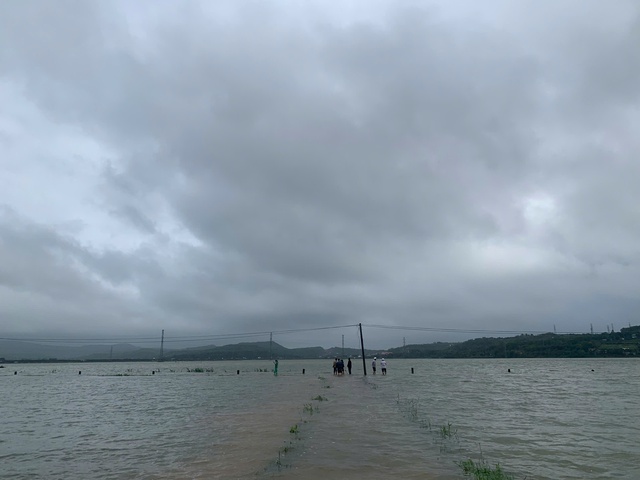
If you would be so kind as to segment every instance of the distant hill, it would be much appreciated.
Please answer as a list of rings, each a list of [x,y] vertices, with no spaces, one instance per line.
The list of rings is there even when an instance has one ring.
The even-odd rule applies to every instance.
[[[33,342],[11,341],[0,341],[0,359],[7,361],[73,361],[146,360],[158,360],[160,355],[159,348],[142,348],[127,344],[107,345],[65,346],[42,344]],[[321,346],[289,349],[275,342],[252,342],[218,346],[205,346],[176,350],[164,350],[163,359],[180,361],[195,360],[266,359],[270,358],[289,359],[302,359],[331,358],[342,355],[342,349],[336,347],[327,350]],[[345,357],[349,355],[355,357],[361,351],[353,349],[344,349]],[[367,354],[375,354],[370,349]]]
[[[219,360],[242,359],[267,359],[271,358],[288,359],[302,359],[333,358],[336,356],[342,356],[342,350],[336,347],[329,349],[325,349],[319,346],[314,347],[298,348],[289,349],[275,342],[252,342],[250,343],[242,343],[222,346],[202,347],[195,349],[189,349],[171,352],[171,355],[165,355],[165,358],[173,360]],[[359,351],[352,349],[345,349],[345,358],[349,355],[355,357]],[[366,351],[370,353],[374,351]]]
[[[9,360],[45,360],[50,359],[67,360],[97,358],[104,359],[118,359],[129,358],[141,349],[133,345],[127,344],[101,345],[67,346],[54,345],[31,342],[0,340],[0,357]],[[155,349],[156,355],[159,350]]]
[[[440,342],[430,344],[410,345],[385,350],[365,350],[366,357],[381,356],[396,358],[533,358],[537,357],[558,358],[634,356],[640,356],[640,326],[623,328],[618,332],[595,334],[561,334],[521,335],[513,337],[479,338],[457,343]],[[62,346],[5,340],[0,342],[0,361],[66,361],[159,360],[159,348],[142,348],[127,344],[74,346]],[[337,347],[326,349],[321,346],[289,349],[275,342],[253,342],[218,346],[208,346],[164,351],[163,360],[229,360],[278,358],[283,359],[310,359],[344,357],[358,358],[362,354],[359,349],[344,349]]]

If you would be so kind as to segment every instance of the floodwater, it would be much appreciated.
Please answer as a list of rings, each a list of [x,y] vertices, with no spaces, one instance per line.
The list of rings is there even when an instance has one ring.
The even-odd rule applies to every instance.
[[[362,361],[355,359],[353,376],[333,377],[330,360],[280,361],[279,375],[274,377],[270,360],[230,362],[31,364],[7,364],[0,371],[0,479],[243,479],[247,478],[308,479],[464,479],[459,463],[467,459],[499,466],[516,479],[639,479],[640,465],[640,360],[629,359],[389,360],[388,375],[362,375]]]

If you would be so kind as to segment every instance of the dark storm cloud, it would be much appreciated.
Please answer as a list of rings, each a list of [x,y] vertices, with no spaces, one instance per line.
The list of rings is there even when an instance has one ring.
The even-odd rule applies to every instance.
[[[289,17],[274,4],[220,6],[212,12],[193,4],[177,13],[169,4],[158,4],[157,20],[136,23],[136,5],[87,2],[22,2],[3,5],[0,23],[0,72],[55,122],[74,126],[109,149],[91,205],[122,223],[120,232],[101,229],[99,250],[60,235],[53,226],[34,227],[24,242],[49,263],[47,243],[72,256],[78,269],[54,269],[30,287],[33,294],[53,288],[90,289],[97,301],[113,302],[114,316],[138,316],[140,330],[160,314],[163,323],[194,331],[248,331],[372,321],[404,325],[454,325],[464,328],[548,329],[559,318],[571,329],[582,328],[592,309],[585,296],[616,315],[630,314],[638,270],[638,141],[640,76],[638,7],[621,1],[620,13],[593,1],[573,20],[577,6],[523,4],[520,9],[497,2],[487,6],[492,21],[471,22],[442,15],[445,6],[391,7],[374,22],[363,19],[336,23],[328,12],[316,19]],[[16,290],[35,273],[15,263],[3,270],[6,289]],[[108,238],[123,232],[138,246],[124,250]],[[6,253],[20,244],[4,242]],[[2,232],[15,239],[8,223]]]

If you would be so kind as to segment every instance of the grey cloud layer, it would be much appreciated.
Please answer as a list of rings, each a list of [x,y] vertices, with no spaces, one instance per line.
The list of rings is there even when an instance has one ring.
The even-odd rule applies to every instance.
[[[53,307],[57,328],[72,329],[78,320],[106,332],[105,322],[136,317],[136,332],[162,324],[198,332],[272,329],[363,322],[470,328],[548,329],[556,320],[570,329],[585,329],[588,321],[631,321],[638,281],[639,170],[638,143],[640,76],[638,8],[625,17],[594,1],[581,19],[572,21],[574,11],[557,9],[546,31],[543,19],[531,14],[531,24],[519,29],[531,12],[508,10],[502,24],[441,21],[437,9],[394,8],[377,23],[286,22],[273,5],[256,14],[245,4],[230,23],[219,21],[214,13],[192,9],[140,31],[110,4],[22,2],[3,5],[0,27],[0,74],[17,85],[54,122],[75,125],[116,153],[107,163],[94,202],[142,239],[136,250],[97,249],[56,232],[52,224],[4,214],[4,239],[0,251],[8,258],[19,244],[34,251],[21,262],[2,265],[3,291],[38,329],[48,325],[30,305],[60,295],[87,317]],[[54,243],[82,267],[72,271],[46,254]],[[49,275],[30,282],[37,259],[49,267]],[[167,219],[190,240],[177,239],[161,225]],[[18,242],[16,218],[31,230]],[[70,292],[91,291],[75,301]],[[106,301],[111,314],[100,313]],[[536,207],[539,217],[526,216]]]

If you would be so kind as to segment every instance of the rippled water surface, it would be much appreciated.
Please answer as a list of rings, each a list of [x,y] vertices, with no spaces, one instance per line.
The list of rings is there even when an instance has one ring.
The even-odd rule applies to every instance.
[[[0,371],[0,479],[162,479],[205,478],[356,479],[389,478],[444,479],[463,478],[457,463],[468,458],[499,465],[517,479],[640,479],[640,363],[636,359],[504,360],[389,360],[389,374],[363,377],[361,361],[355,360],[353,376],[333,377],[330,361],[280,361],[280,375],[274,378],[270,361],[167,363],[6,364]]]

